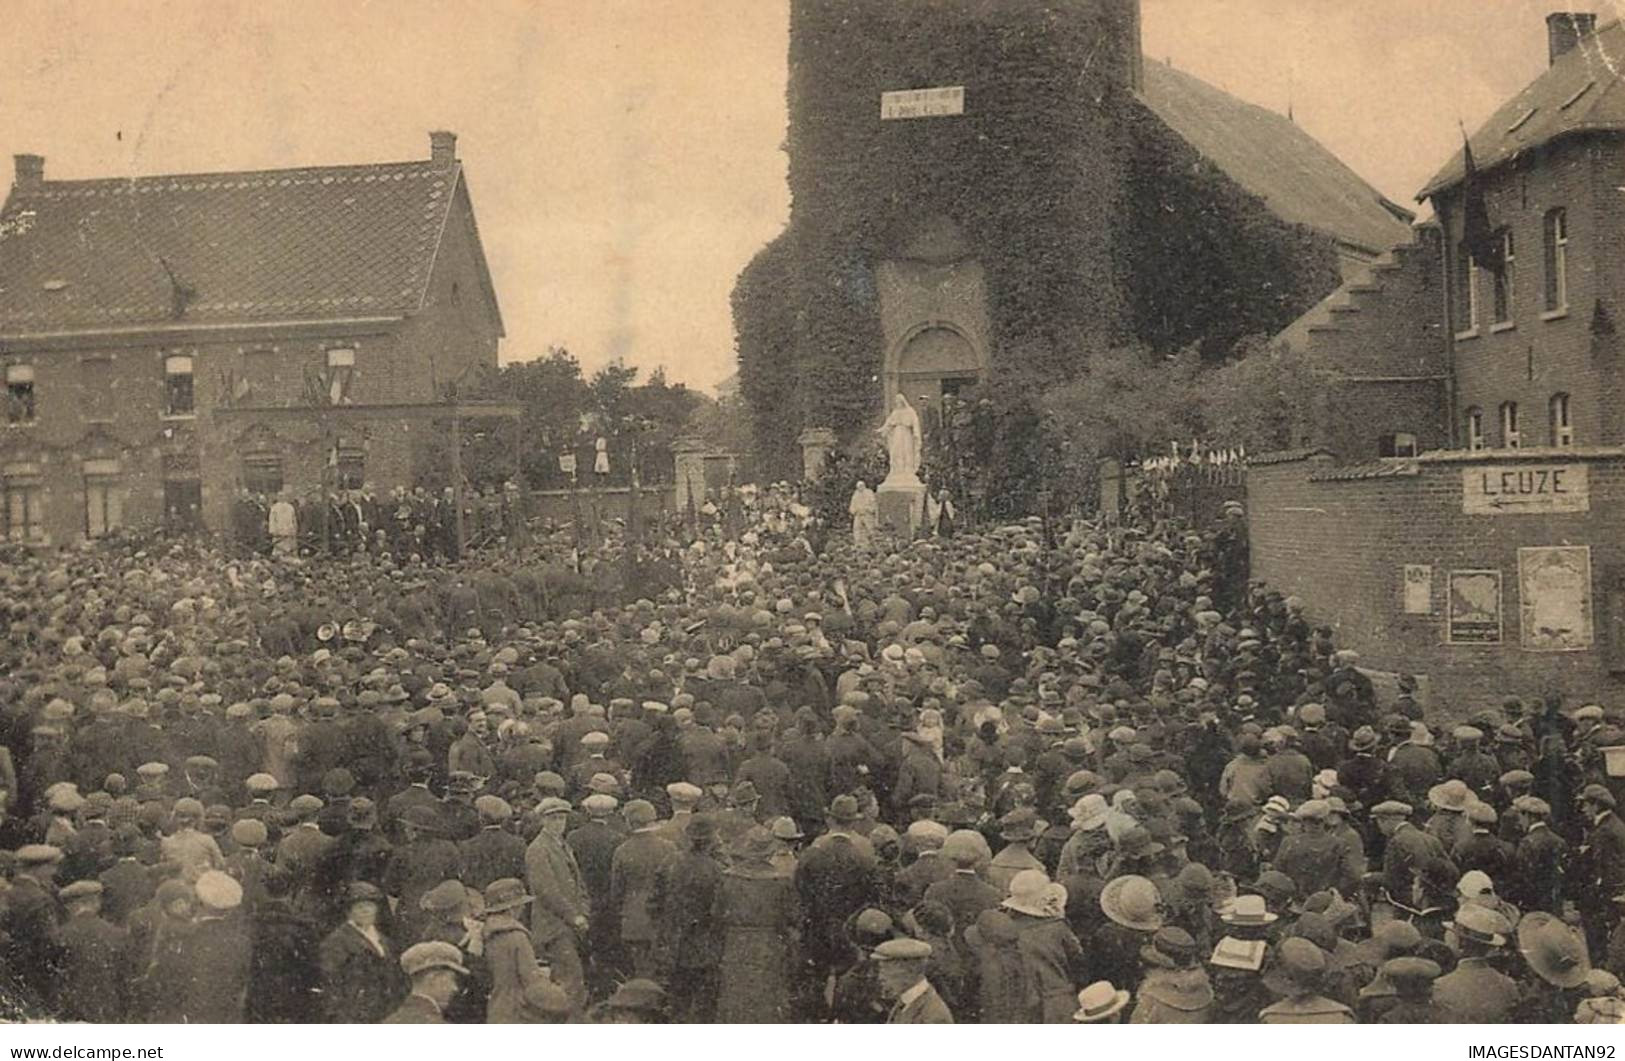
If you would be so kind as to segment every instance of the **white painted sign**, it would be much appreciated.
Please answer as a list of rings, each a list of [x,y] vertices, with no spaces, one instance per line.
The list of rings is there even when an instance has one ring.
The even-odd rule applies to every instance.
[[[963,86],[933,88],[883,92],[881,96],[881,120],[890,120],[963,115],[965,91]]]
[[[1431,590],[1432,586],[1432,565],[1422,565],[1406,564],[1403,569],[1403,599],[1404,613],[1412,615],[1426,615],[1432,612]]]
[[[1463,510],[1466,514],[1489,515],[1589,512],[1588,467],[1583,464],[1520,464],[1479,466],[1463,470]]]

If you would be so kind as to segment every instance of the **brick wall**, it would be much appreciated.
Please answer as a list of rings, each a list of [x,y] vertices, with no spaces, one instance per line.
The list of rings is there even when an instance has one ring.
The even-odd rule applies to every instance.
[[[1484,175],[1485,197],[1492,225],[1512,231],[1515,252],[1510,320],[1494,322],[1492,277],[1476,270],[1477,326],[1471,328],[1464,289],[1452,281],[1450,306],[1453,355],[1458,387],[1455,413],[1458,425],[1465,425],[1467,409],[1483,410],[1488,446],[1502,445],[1498,410],[1503,402],[1518,402],[1522,445],[1546,445],[1550,441],[1548,409],[1553,394],[1567,393],[1577,445],[1617,444],[1625,440],[1620,405],[1618,341],[1598,314],[1617,327],[1621,284],[1625,279],[1625,200],[1618,189],[1625,184],[1625,148],[1616,136],[1567,139]],[[1565,208],[1568,224],[1566,313],[1548,313],[1545,304],[1544,220],[1549,209]],[[1437,206],[1446,231],[1446,267],[1454,278],[1463,214],[1459,192],[1441,198]],[[1458,437],[1465,446],[1465,426]]]
[[[262,446],[281,454],[285,485],[302,494],[319,489],[324,447],[318,427],[281,416],[220,418],[213,414],[238,391],[239,405],[295,407],[306,403],[306,375],[325,370],[329,348],[342,346],[356,349],[351,401],[357,404],[425,402],[436,399],[435,380],[447,381],[478,365],[496,366],[500,329],[492,301],[477,270],[471,212],[465,195],[456,203],[423,310],[401,324],[300,323],[271,336],[246,330],[207,341],[166,341],[148,336],[53,341],[32,347],[15,343],[5,360],[33,366],[36,416],[32,425],[0,425],[0,475],[23,473],[39,486],[45,545],[78,541],[86,532],[86,460],[116,460],[115,485],[127,527],[154,527],[164,520],[165,477],[199,480],[204,525],[217,530],[225,528],[231,499],[240,485],[245,448]],[[414,483],[420,451],[441,441],[432,423],[377,419],[340,430],[342,443],[365,451],[366,478],[381,490]],[[196,413],[189,417],[164,417],[166,355],[191,355]]]
[[[1617,695],[1625,685],[1609,668],[1622,662],[1608,632],[1624,617],[1610,590],[1625,567],[1625,542],[1616,531],[1625,517],[1625,450],[1428,455],[1419,460],[1339,467],[1326,455],[1249,467],[1247,488],[1252,574],[1280,591],[1301,597],[1313,621],[1334,626],[1339,644],[1362,652],[1362,666],[1429,676],[1432,690],[1430,709],[1443,718],[1457,717],[1503,695],[1533,696],[1552,686],[1578,701]],[[1519,610],[1518,551],[1519,547],[1586,544],[1591,550],[1594,644],[1583,652],[1530,652],[1523,647]],[[1586,465],[1591,503],[1587,512],[1538,515],[1467,515],[1463,510],[1463,474],[1496,466],[1531,468],[1563,463]],[[1503,635],[1500,645],[1446,644],[1448,571],[1493,568],[1502,572]],[[1432,566],[1430,614],[1405,614],[1402,577],[1407,564]]]

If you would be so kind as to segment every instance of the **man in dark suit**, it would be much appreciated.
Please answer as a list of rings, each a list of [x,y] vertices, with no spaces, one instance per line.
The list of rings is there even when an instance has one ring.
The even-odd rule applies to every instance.
[[[801,857],[793,878],[801,903],[804,922],[802,936],[805,957],[809,963],[815,987],[820,987],[830,974],[851,964],[854,954],[843,927],[849,917],[866,906],[877,904],[882,896],[875,858],[858,846],[850,830],[859,817],[856,798],[842,794],[833,800],[828,816],[831,831]]]
[[[624,815],[633,832],[613,850],[607,914],[617,926],[624,962],[636,977],[653,978],[657,975],[656,950],[657,932],[652,910],[652,902],[656,881],[665,864],[677,856],[677,848],[658,834],[659,827],[655,807],[646,800],[634,800],[627,805]]]
[[[80,880],[63,889],[60,896],[68,913],[58,935],[61,962],[58,995],[62,1002],[60,1019],[93,1023],[122,1023],[125,1019],[125,990],[119,974],[128,939],[126,932],[100,917],[104,886],[97,881]]]
[[[1410,818],[1412,807],[1392,800],[1378,803],[1370,812],[1387,840],[1382,870],[1385,887],[1391,900],[1417,910],[1443,905],[1448,896],[1439,894],[1435,882],[1446,878],[1454,882],[1460,876],[1438,839],[1414,825]],[[1440,862],[1449,869],[1435,872],[1430,869]]]
[[[718,842],[714,824],[707,816],[690,817],[683,838],[686,850],[667,861],[657,874],[649,904],[651,915],[655,921],[661,958],[670,971],[665,981],[671,985],[669,1001],[673,1020],[683,1023],[708,1023],[713,1019],[717,997],[722,934],[715,920],[714,900],[724,870],[717,858]]]
[[[488,794],[477,797],[474,804],[480,823],[480,831],[458,845],[461,862],[461,880],[464,885],[482,891],[493,881],[506,878],[524,878],[526,844],[518,836],[507,830],[513,815],[512,807],[504,799]]]
[[[624,839],[624,834],[611,819],[619,803],[615,797],[602,793],[593,793],[580,804],[588,819],[566,835],[565,842],[574,855],[588,899],[590,925],[587,938],[590,961],[588,982],[595,997],[611,986],[619,947],[609,901],[611,869],[615,850]]]
[[[1608,788],[1599,784],[1589,784],[1582,790],[1579,803],[1586,829],[1584,840],[1579,850],[1580,886],[1576,893],[1591,954],[1605,953],[1616,914],[1612,899],[1625,891],[1625,823],[1617,815],[1615,798]]]
[[[905,1024],[953,1024],[953,1018],[946,1004],[926,977],[926,969],[932,953],[932,945],[916,939],[894,939],[882,943],[871,952],[876,960],[882,991],[894,1001],[886,1023]]]
[[[952,863],[954,871],[948,878],[927,886],[924,895],[924,900],[940,903],[950,909],[956,928],[956,936],[962,939],[965,928],[975,924],[982,911],[997,908],[1004,897],[1002,893],[977,875],[975,867],[982,858],[987,857],[985,841],[969,830],[961,830],[949,835],[943,843],[941,856]]]
[[[387,1024],[443,1024],[445,1010],[461,989],[462,979],[470,974],[463,963],[461,951],[454,944],[438,941],[430,941],[417,944],[407,949],[400,957],[401,968],[410,981],[410,992],[397,1008],[380,1023]]]
[[[1568,855],[1568,844],[1549,826],[1550,808],[1546,801],[1531,795],[1520,795],[1514,800],[1512,809],[1527,822],[1527,829],[1518,843],[1514,858],[1514,870],[1507,888],[1507,898],[1526,911],[1541,910],[1561,915],[1564,891],[1564,868]]]

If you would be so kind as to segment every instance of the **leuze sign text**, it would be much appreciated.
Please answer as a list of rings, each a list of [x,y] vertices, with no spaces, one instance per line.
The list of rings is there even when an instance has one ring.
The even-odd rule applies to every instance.
[[[1463,470],[1463,510],[1466,514],[1501,515],[1560,513],[1589,511],[1588,468],[1583,464],[1521,464],[1477,466]]]

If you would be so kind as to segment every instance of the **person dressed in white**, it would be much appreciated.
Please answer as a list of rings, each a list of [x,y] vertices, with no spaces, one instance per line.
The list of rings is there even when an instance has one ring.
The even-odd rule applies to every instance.
[[[873,543],[878,533],[878,504],[875,494],[861,479],[857,483],[849,503],[849,512],[852,516],[853,536],[854,544],[860,548],[865,548]]]
[[[922,451],[922,433],[918,415],[902,394],[895,394],[890,412],[879,430],[885,440],[890,465],[886,482],[917,483]]]
[[[297,542],[297,511],[284,492],[270,507],[268,515],[268,529],[273,545],[273,552],[277,555],[291,555],[296,552]]]

